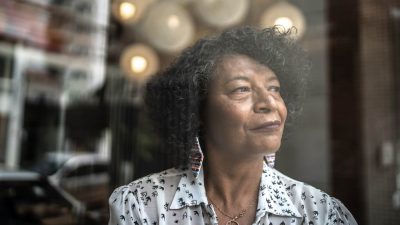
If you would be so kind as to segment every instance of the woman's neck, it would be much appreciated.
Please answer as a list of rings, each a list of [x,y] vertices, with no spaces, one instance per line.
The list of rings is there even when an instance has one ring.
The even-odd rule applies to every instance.
[[[207,195],[214,203],[217,202],[222,206],[236,205],[240,208],[246,207],[250,204],[257,202],[258,190],[263,167],[263,161],[262,157],[244,158],[235,158],[231,156],[225,156],[220,154],[216,154],[216,151],[212,151],[207,154],[207,160],[205,168],[205,179]]]

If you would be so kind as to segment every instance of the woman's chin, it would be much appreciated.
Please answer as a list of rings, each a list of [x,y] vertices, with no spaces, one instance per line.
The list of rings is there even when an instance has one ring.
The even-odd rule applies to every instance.
[[[261,151],[265,154],[269,154],[276,153],[279,149],[281,145],[279,144],[281,143],[276,143],[278,144],[272,144],[264,146],[263,150]]]
[[[281,145],[281,138],[279,137],[270,137],[272,138],[267,138],[263,140],[258,143],[257,144],[257,149],[261,150],[260,151],[268,154],[269,153],[274,153],[279,150],[279,149]]]

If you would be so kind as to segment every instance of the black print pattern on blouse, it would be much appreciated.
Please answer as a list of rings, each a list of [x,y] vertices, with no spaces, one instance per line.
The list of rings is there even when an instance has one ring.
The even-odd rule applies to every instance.
[[[209,224],[216,225],[218,222],[214,208],[208,201],[205,193],[203,172],[201,171],[198,178],[194,178],[190,170],[186,169],[171,169],[142,178],[122,187],[117,188],[109,198],[110,210],[110,218],[109,225],[169,225],[173,224],[182,225],[186,224],[197,225]],[[265,165],[264,166],[259,189],[259,193],[255,224],[264,225],[335,225],[357,225],[352,215],[340,201],[315,188],[292,179]]]

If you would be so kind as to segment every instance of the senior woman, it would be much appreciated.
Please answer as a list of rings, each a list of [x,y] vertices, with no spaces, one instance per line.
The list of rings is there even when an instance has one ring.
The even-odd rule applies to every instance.
[[[280,147],[285,124],[291,121],[300,108],[300,99],[309,65],[301,49],[290,37],[290,32],[281,32],[275,27],[261,30],[249,27],[228,30],[215,37],[201,39],[193,46],[184,51],[166,71],[150,80],[147,85],[145,99],[148,112],[155,125],[164,147],[175,161],[175,168],[139,179],[125,186],[117,188],[110,197],[110,225],[137,224],[195,224],[245,225],[254,224],[277,225],[300,224],[357,224],[352,215],[340,201],[313,187],[285,176],[271,167],[273,160],[265,160],[267,155],[274,154]]]

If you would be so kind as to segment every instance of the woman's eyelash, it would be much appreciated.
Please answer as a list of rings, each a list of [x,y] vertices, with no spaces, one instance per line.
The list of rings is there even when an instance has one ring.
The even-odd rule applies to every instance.
[[[250,91],[250,88],[248,87],[240,87],[235,89],[234,88],[233,92],[245,92]]]
[[[235,88],[232,92],[232,93],[239,92],[247,92],[251,91],[251,88],[249,87],[237,87],[239,88]],[[279,93],[281,89],[279,86],[272,86],[268,88],[268,91],[277,92]]]
[[[275,92],[280,92],[280,87],[278,86],[272,86],[268,89]]]

